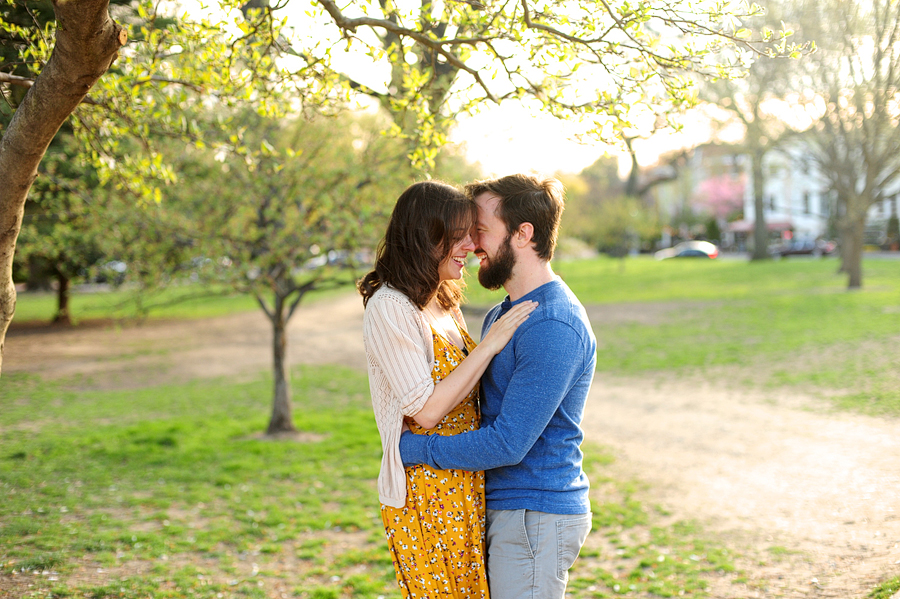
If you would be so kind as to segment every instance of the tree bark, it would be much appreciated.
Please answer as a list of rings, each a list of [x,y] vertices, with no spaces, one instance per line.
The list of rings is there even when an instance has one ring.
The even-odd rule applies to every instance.
[[[848,214],[847,220],[842,228],[842,269],[848,276],[848,289],[858,289],[862,287],[862,259],[864,243],[865,221],[866,210],[861,210],[862,218],[855,214]]]
[[[625,141],[631,160],[631,165],[628,177],[626,181],[625,190],[625,195],[628,197],[637,197],[639,166],[633,146],[633,137],[625,137]]]
[[[754,226],[754,247],[751,259],[755,261],[768,259],[768,233],[764,211],[764,182],[765,182],[762,159],[765,153],[758,151],[753,154],[752,175],[752,181],[754,196],[754,213],[755,217]]]
[[[16,296],[12,278],[12,267],[17,237],[20,231],[26,198],[37,173],[37,168],[54,136],[64,121],[85,97],[89,90],[109,67],[127,40],[126,31],[109,17],[108,0],[54,0],[54,8],[58,24],[55,47],[47,64],[18,107],[0,143],[0,271],[0,367],[5,343],[5,335],[15,310]]]
[[[837,270],[837,274],[841,274],[848,273],[847,246],[851,241],[847,231],[848,222],[848,203],[843,197],[839,195],[835,207],[837,215],[836,227],[839,239],[838,248],[839,266]]]
[[[266,433],[270,434],[295,431],[292,414],[290,380],[289,371],[286,367],[287,339],[286,332],[287,319],[284,298],[276,294],[274,306],[270,318],[273,328],[273,366],[274,388],[273,407],[270,421]]]
[[[71,321],[69,311],[69,301],[70,279],[61,272],[57,271],[57,280],[58,284],[57,295],[57,312],[53,320],[53,324],[70,325]]]

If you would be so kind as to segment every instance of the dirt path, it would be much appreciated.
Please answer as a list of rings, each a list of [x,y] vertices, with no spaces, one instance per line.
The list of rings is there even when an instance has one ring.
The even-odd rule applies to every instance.
[[[154,322],[150,324],[118,326],[111,323],[93,323],[68,329],[48,327],[33,329],[12,325],[7,340],[2,373],[29,372],[49,377],[60,377],[78,374],[85,376],[85,385],[106,388],[137,386],[158,380],[177,382],[199,377],[254,375],[272,366],[271,326],[262,311],[194,321]],[[288,326],[288,358],[291,363],[336,363],[365,369],[365,358],[361,338],[362,302],[352,294],[300,307]]]
[[[724,582],[713,589],[714,597],[864,597],[873,584],[900,573],[900,419],[885,420],[828,411],[815,399],[776,392],[766,393],[715,387],[703,382],[665,379],[621,379],[598,375],[587,406],[584,426],[588,440],[613,448],[616,476],[647,482],[641,498],[648,505],[662,505],[677,519],[694,519],[721,536],[728,545],[747,557],[737,565],[746,573],[747,583]],[[101,388],[138,386],[157,380],[178,381],[198,377],[253,375],[270,365],[269,328],[261,312],[193,322],[166,322],[139,327],[89,326],[70,330],[12,328],[3,362],[4,373],[29,372],[50,377],[83,374],[84,385]],[[289,358],[292,363],[339,363],[362,369],[365,364],[360,334],[362,310],[359,300],[351,295],[300,308],[289,328]],[[591,315],[606,322],[629,317],[628,307],[591,308]],[[472,315],[469,328],[478,329],[477,315]]]
[[[864,597],[871,587],[900,571],[900,422],[825,412],[816,400],[772,393],[753,393],[717,388],[701,383],[612,380],[596,379],[583,425],[588,438],[615,448],[617,474],[650,482],[650,502],[661,504],[679,518],[693,518],[722,533],[728,544],[748,557],[738,566],[749,571],[750,584],[717,588],[719,597]]]

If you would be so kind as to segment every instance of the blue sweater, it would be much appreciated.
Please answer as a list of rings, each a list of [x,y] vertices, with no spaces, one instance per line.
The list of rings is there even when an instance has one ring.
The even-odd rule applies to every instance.
[[[439,469],[486,470],[486,507],[501,510],[524,509],[560,514],[579,514],[591,511],[588,496],[589,482],[582,468],[583,457],[580,447],[583,435],[580,425],[596,362],[596,342],[584,309],[571,290],[558,277],[516,301],[535,300],[540,305],[519,328],[505,348],[493,360],[482,378],[482,421],[480,430],[453,436],[403,434],[399,445],[405,467],[423,463]],[[513,305],[508,299],[487,313],[482,334]]]

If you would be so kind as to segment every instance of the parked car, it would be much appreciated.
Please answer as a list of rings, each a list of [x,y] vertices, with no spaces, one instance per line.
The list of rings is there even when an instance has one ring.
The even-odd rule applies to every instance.
[[[680,243],[670,248],[663,249],[654,253],[654,259],[661,260],[672,258],[702,258],[713,259],[717,258],[719,251],[718,247],[712,243],[705,241],[692,240]]]
[[[792,240],[770,248],[770,254],[774,257],[783,257],[791,255],[810,255],[816,257],[832,254],[836,249],[836,245],[833,241],[815,240],[807,240]]]

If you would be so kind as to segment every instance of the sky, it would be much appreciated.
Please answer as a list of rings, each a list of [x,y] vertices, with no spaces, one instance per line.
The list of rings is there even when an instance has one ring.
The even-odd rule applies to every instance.
[[[464,117],[450,136],[452,142],[462,144],[469,160],[480,164],[486,176],[500,176],[516,172],[529,172],[548,175],[558,172],[579,172],[607,153],[615,152],[615,148],[601,144],[583,144],[570,139],[579,132],[577,127],[543,115],[534,116],[527,109],[512,103],[488,108],[474,117]]]
[[[501,106],[488,107],[478,115],[460,120],[450,137],[452,142],[462,144],[469,161],[480,163],[486,176],[500,176],[516,172],[528,172],[545,175],[557,173],[578,173],[606,154],[619,158],[621,175],[625,175],[631,164],[623,148],[597,143],[590,144],[580,143],[572,139],[579,131],[578,125],[566,123],[547,115],[533,115],[526,109],[513,103],[505,103]],[[680,132],[669,130],[659,132],[649,139],[639,139],[634,142],[639,164],[649,166],[657,163],[661,155],[701,144],[715,137],[723,141],[739,141],[742,132],[739,128],[729,127],[715,131],[710,125],[712,115],[695,109],[679,118],[684,126]]]

